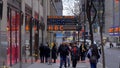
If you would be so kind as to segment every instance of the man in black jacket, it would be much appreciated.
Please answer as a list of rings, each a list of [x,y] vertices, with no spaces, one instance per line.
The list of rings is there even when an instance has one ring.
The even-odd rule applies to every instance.
[[[43,44],[41,42],[39,49],[40,53],[40,57],[41,63],[44,63],[44,57],[45,55],[44,54],[45,48]]]
[[[66,60],[68,53],[68,48],[66,44],[67,43],[64,43],[60,44],[60,45],[58,49],[58,53],[60,53],[60,68],[62,68],[63,63],[65,67],[66,68]]]

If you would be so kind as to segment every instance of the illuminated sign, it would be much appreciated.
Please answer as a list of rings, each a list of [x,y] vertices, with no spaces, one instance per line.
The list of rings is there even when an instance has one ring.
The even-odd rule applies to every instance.
[[[76,26],[74,25],[48,25],[47,30],[50,31],[71,31],[71,30],[75,31],[76,30]]]
[[[47,20],[47,24],[50,25],[75,25],[76,24],[75,19],[75,17],[73,16],[48,16]]]
[[[63,31],[63,26],[61,25],[56,25],[52,26],[54,25],[49,25],[47,30],[50,31]]]
[[[75,17],[73,16],[48,16],[47,19],[47,26],[48,24],[47,30],[50,31],[67,31],[65,30],[71,31],[72,29],[72,31],[76,30],[76,24],[79,22],[77,22]]]
[[[120,34],[120,27],[118,25],[117,27],[113,27],[109,28],[109,34],[112,36],[119,36]]]
[[[48,16],[48,19],[64,19],[62,18],[74,19],[76,17],[72,16]]]

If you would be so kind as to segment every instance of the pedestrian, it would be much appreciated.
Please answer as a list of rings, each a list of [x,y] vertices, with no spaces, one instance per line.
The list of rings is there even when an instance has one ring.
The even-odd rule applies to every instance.
[[[67,45],[68,50],[67,61],[66,62],[68,67],[70,67],[70,63],[71,53],[71,48],[70,43],[65,44]]]
[[[114,47],[113,46],[112,42],[110,42],[110,48]]]
[[[53,43],[52,52],[52,58],[54,61],[54,63],[56,63],[57,55],[57,47],[55,43]]]
[[[102,44],[99,44],[98,49],[101,55],[102,51],[101,53],[101,48]]]
[[[45,56],[45,61],[47,64],[48,60],[49,56],[50,58],[50,51],[49,44],[47,42],[45,45],[44,51],[45,50],[44,52]]]
[[[74,68],[76,68],[77,62],[78,61],[79,61],[80,56],[79,49],[76,44],[77,43],[74,43],[72,49],[71,50],[71,54],[72,66]]]
[[[80,44],[80,49],[81,61],[84,62],[85,60],[85,58],[87,50],[86,45],[85,47],[84,42],[82,42],[81,46]]]
[[[61,43],[58,49],[58,54],[60,54],[60,67],[58,68],[62,68],[62,67],[64,63],[64,67],[66,68],[66,59],[68,54],[68,50],[65,43],[64,41],[62,44]]]
[[[44,63],[44,50],[45,52],[44,48],[45,48],[43,44],[41,43],[39,48],[40,56],[41,63]]]
[[[100,58],[100,54],[98,49],[96,45],[94,44],[95,45],[91,45],[91,46],[87,53],[87,57],[89,58],[90,63],[90,67],[93,68],[97,68],[98,59]]]

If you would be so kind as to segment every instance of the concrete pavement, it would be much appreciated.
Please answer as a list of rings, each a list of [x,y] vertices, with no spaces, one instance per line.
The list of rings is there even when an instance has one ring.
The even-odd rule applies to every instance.
[[[54,63],[50,64],[46,63],[35,63],[26,68],[59,68],[59,63]],[[89,62],[82,63],[84,62],[80,62],[78,63],[76,68],[90,68]],[[100,63],[98,63],[97,66],[97,68],[102,68],[102,64]],[[72,68],[72,66],[68,67],[71,68]],[[64,66],[62,67],[64,68]]]

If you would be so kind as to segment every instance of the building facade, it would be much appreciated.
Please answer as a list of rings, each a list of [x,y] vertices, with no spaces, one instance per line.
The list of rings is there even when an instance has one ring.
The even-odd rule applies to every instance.
[[[120,36],[119,38],[120,34],[120,22],[119,24],[120,20],[119,17],[120,19],[120,1],[118,0],[108,0],[110,1],[106,0],[105,3],[105,8],[106,10],[105,11],[106,15],[105,20],[106,26],[105,24],[106,28],[106,31],[105,31],[108,36],[109,34],[109,41],[116,42],[114,43],[119,43],[120,41]],[[109,24],[108,25],[108,23],[109,23]]]
[[[27,63],[29,59],[31,63],[36,61],[37,60],[39,56],[38,57],[38,52],[36,54],[36,51],[38,51],[39,45],[42,43],[44,43],[48,42],[47,37],[48,39],[47,25],[47,16],[50,15],[57,15],[57,11],[58,11],[55,4],[56,3],[55,0],[3,0],[3,14],[2,19],[0,25],[0,39],[1,44],[0,49],[0,67],[4,62],[6,66],[7,65],[8,65],[12,66],[19,62],[26,63]],[[26,47],[28,50],[27,54],[26,52]],[[62,6],[62,4],[59,5]],[[4,53],[3,55],[1,54]],[[31,59],[29,58],[32,57]],[[60,13],[62,13],[61,11]],[[34,59],[35,57],[35,61]],[[3,38],[5,39],[2,39]]]

